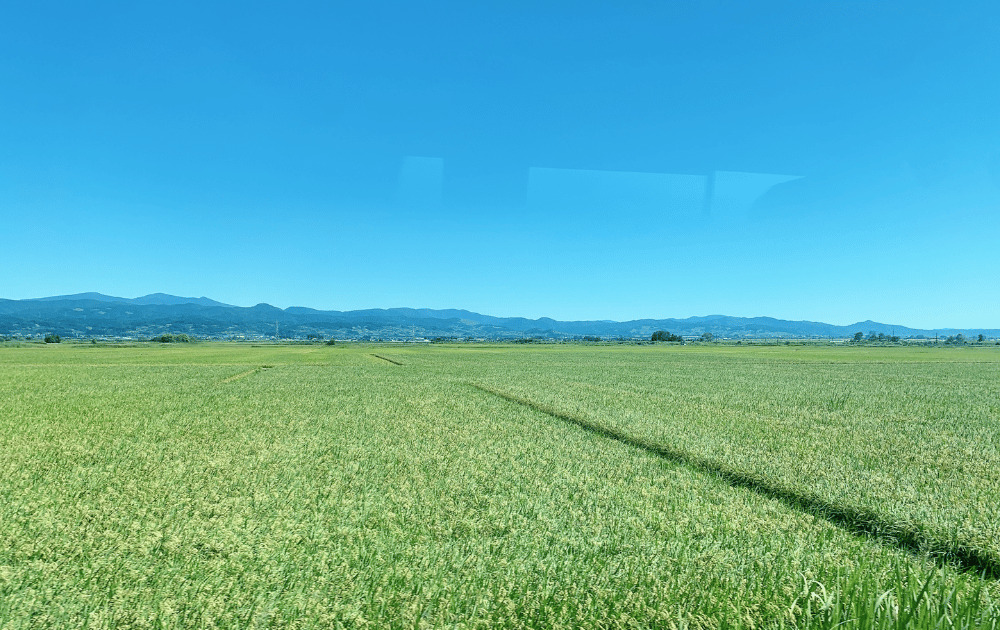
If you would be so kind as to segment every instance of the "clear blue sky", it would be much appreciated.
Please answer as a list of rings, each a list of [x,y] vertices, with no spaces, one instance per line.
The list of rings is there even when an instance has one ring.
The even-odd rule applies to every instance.
[[[0,22],[0,295],[14,299],[89,291],[132,297],[159,291],[249,305],[260,302],[334,309],[402,306],[464,308],[491,314],[570,319],[627,319],[720,313],[850,323],[867,318],[912,326],[1000,327],[1000,6],[993,2],[705,2],[201,3],[7,3]]]

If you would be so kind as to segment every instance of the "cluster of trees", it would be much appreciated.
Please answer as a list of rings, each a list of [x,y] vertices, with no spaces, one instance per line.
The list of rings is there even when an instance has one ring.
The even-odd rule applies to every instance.
[[[853,337],[852,342],[857,343],[861,343],[866,341],[872,343],[897,343],[900,341],[900,337],[895,335],[886,335],[883,333],[870,332],[866,339],[862,332],[858,331]]]
[[[311,333],[306,335],[306,340],[314,342],[320,342],[324,340],[324,335]],[[324,345],[331,346],[336,345],[336,339],[331,337],[323,343]]]
[[[181,333],[179,334],[164,334],[151,338],[150,341],[164,343],[187,343],[192,341],[192,338],[186,334]]]
[[[58,334],[48,333],[44,338],[44,343],[61,343],[61,338]]]
[[[867,337],[860,331],[855,333],[851,341],[855,343],[869,342],[896,343],[900,341],[900,337],[893,335],[886,335],[883,333],[876,333],[872,330]],[[960,345],[971,342],[962,333],[949,336],[942,341],[946,344],[953,345]],[[986,340],[984,334],[979,334],[975,341],[983,344]],[[917,337],[917,339],[924,339],[923,334]]]
[[[964,344],[970,342],[963,334],[959,333],[959,334],[947,337],[944,341],[945,344],[950,344],[959,345]],[[984,334],[979,334],[975,341],[978,343],[984,343],[986,340]]]
[[[651,337],[651,341],[656,342],[682,342],[683,338],[679,335],[673,334],[667,331],[659,330],[653,333]]]

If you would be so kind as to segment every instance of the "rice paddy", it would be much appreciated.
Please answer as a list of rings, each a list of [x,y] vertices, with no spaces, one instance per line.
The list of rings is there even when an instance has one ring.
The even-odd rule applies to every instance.
[[[66,344],[0,349],[0,628],[329,627],[1000,628],[1000,507],[1000,352],[991,348],[460,346],[391,347],[198,345],[117,348]]]

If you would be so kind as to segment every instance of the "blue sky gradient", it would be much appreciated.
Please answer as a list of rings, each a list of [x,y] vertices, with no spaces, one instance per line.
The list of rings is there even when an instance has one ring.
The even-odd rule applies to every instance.
[[[690,2],[644,2],[262,3],[23,3],[5,8],[0,23],[0,297],[21,298],[91,291],[131,297],[159,291],[249,305],[259,302],[336,309],[403,306],[468,309],[491,314],[568,319],[625,319],[713,314],[761,315],[844,324],[870,319],[918,327],[1000,327],[1000,220],[1000,6],[991,2]]]

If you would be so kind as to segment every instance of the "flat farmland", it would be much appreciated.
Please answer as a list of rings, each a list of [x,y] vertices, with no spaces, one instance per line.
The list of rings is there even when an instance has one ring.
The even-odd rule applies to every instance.
[[[331,627],[1000,628],[1000,350],[993,348],[662,346],[262,346],[207,344],[124,347],[55,344],[0,349],[0,628]]]

